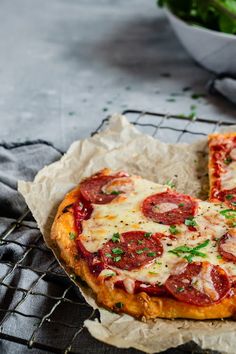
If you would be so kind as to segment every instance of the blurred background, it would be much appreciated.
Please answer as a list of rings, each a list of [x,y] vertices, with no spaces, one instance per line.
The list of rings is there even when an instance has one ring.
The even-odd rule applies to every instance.
[[[76,139],[88,136],[91,131],[97,127],[102,118],[114,112],[121,112],[128,108],[186,115],[192,117],[196,115],[214,119],[234,120],[236,109],[233,104],[221,97],[208,94],[207,84],[215,75],[200,67],[186,52],[176,37],[162,9],[158,8],[155,0],[102,0],[98,1],[92,0],[3,0],[1,4],[0,59],[1,76],[0,85],[0,114],[1,120],[0,141],[23,141],[41,138],[52,142],[63,151]]]

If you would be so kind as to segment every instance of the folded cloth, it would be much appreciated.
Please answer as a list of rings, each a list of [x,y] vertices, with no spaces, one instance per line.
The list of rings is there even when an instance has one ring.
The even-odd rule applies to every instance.
[[[230,101],[236,104],[236,78],[231,75],[224,74],[220,74],[210,81],[209,85],[209,89],[210,93],[218,93],[222,95]]]

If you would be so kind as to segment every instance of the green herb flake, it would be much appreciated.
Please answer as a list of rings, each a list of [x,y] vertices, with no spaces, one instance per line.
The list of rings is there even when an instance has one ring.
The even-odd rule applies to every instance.
[[[206,96],[204,95],[206,94],[200,93],[193,93],[191,96],[192,99],[198,99]]]
[[[236,210],[230,209],[226,209],[221,211],[220,212],[221,216],[222,215],[227,219],[234,219],[236,216]]]
[[[182,287],[177,287],[176,292],[180,293],[184,291],[184,288]]]
[[[222,256],[221,255],[217,255],[217,259],[222,259]]]
[[[188,226],[197,226],[197,224],[194,218],[192,217],[185,219],[185,225]]]
[[[103,275],[105,276],[103,277],[111,277],[116,275],[116,273],[111,271],[109,272],[109,271]]]
[[[156,252],[150,252],[146,254],[148,255],[146,256],[151,257],[155,257],[156,256]]]
[[[124,254],[124,251],[121,249],[117,247],[115,248],[113,248],[112,251],[113,254],[118,254],[119,255]]]
[[[145,239],[146,238],[150,238],[152,235],[152,233],[148,232],[144,234]]]
[[[125,303],[119,302],[118,301],[115,305],[116,307],[120,309],[123,308],[124,304]]]
[[[117,256],[113,258],[114,263],[115,262],[119,262],[121,260],[121,256]]]
[[[137,254],[141,254],[145,251],[141,250],[136,250],[136,251]]]
[[[116,190],[113,191],[109,194],[114,195],[118,195],[122,193],[121,191],[114,191]]]
[[[69,235],[70,240],[74,240],[76,238],[76,234],[74,232],[70,232]]]
[[[109,258],[112,258],[112,255],[110,253],[106,253],[105,256]]]
[[[176,227],[175,225],[171,225],[169,228],[170,233],[174,235],[181,233],[180,232]]]
[[[233,161],[231,157],[229,155],[224,161],[225,164],[228,165]]]
[[[142,245],[143,243],[143,241],[141,240],[139,240],[137,241],[138,245]]]
[[[150,271],[147,273],[154,275],[158,274],[159,273],[154,271]]]
[[[111,241],[115,243],[116,242],[120,242],[120,234],[118,233],[114,233],[111,240],[113,240]]]
[[[201,249],[205,247],[209,244],[210,240],[207,240],[202,243],[194,247],[190,247],[185,245],[177,247],[177,248],[167,251],[177,256],[178,257],[182,257],[188,261],[188,262],[192,262],[192,258],[195,256],[206,258],[207,256],[207,254],[198,251]]]
[[[163,184],[170,186],[168,187],[173,188],[175,187],[175,185],[170,179],[168,180]]]
[[[232,194],[228,194],[227,196],[226,194],[226,199],[229,200],[230,200],[234,197],[233,196]]]
[[[186,204],[182,203],[179,203],[178,206],[180,207],[182,207]]]

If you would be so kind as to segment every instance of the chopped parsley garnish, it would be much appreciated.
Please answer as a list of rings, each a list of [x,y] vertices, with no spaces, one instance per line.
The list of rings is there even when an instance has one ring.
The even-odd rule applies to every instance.
[[[112,195],[118,195],[122,193],[122,191],[117,191],[115,190],[110,193]]]
[[[155,275],[159,273],[154,271],[150,271],[147,273]]]
[[[121,249],[117,247],[112,249],[112,253],[120,255],[124,253],[125,252]]]
[[[70,240],[74,240],[76,236],[77,235],[73,232],[70,232],[69,235]]]
[[[231,205],[236,206],[236,202],[231,202]]]
[[[116,273],[111,271],[112,272],[107,272],[107,273],[103,275],[106,277],[108,277],[116,275]]]
[[[150,238],[152,235],[152,233],[148,232],[144,234],[145,239],[146,238]]]
[[[163,263],[156,260],[155,263],[159,265],[163,265],[161,264]]]
[[[234,197],[233,196],[232,194],[228,194],[227,196],[226,194],[226,199],[229,200],[230,200]]]
[[[120,309],[123,308],[124,304],[121,302],[117,302],[115,305],[116,307]]]
[[[225,164],[228,165],[232,162],[232,159],[229,155],[224,161]]]
[[[193,93],[191,96],[192,99],[198,99],[206,96],[205,95],[204,93]]]
[[[113,258],[114,263],[115,262],[119,262],[121,260],[121,256],[117,256]]]
[[[170,233],[174,235],[181,233],[180,232],[176,227],[175,225],[171,225],[169,228]]]
[[[179,293],[184,291],[184,288],[182,287],[177,287],[176,291]]]
[[[175,186],[175,185],[169,178],[164,184],[168,185],[170,188],[174,188]]]
[[[181,257],[185,259],[189,262],[192,262],[192,258],[195,256],[203,257],[203,258],[207,257],[207,254],[200,252],[199,253],[199,249],[206,247],[209,244],[210,240],[207,240],[202,243],[198,245],[195,247],[191,247],[184,245],[168,251],[170,253],[172,253],[179,257]]]
[[[186,204],[182,203],[179,203],[178,206],[180,207],[182,207]]]
[[[111,241],[115,243],[116,242],[120,242],[120,234],[118,233],[114,233],[111,240],[113,240]]]
[[[195,217],[190,217],[186,219],[185,220],[185,225],[188,226],[197,226],[197,224],[194,218]]]
[[[142,254],[144,252],[141,248],[140,250],[136,250],[137,255],[138,254]]]
[[[109,258],[112,258],[112,255],[110,253],[106,253],[105,256]]]
[[[150,252],[146,254],[148,255],[146,256],[151,257],[155,257],[156,256],[156,252]]]
[[[236,210],[230,209],[226,209],[221,211],[220,212],[221,216],[222,215],[227,219],[234,219],[236,216]]]
[[[217,259],[222,259],[222,257],[223,256],[219,255],[218,254]]]
[[[143,241],[142,240],[138,240],[137,242],[139,245],[143,244]]]

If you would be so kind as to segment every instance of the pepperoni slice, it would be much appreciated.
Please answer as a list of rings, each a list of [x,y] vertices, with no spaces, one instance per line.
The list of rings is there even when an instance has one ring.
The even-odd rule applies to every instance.
[[[223,201],[232,209],[236,209],[236,188],[229,190],[224,190],[219,193],[218,198],[219,199],[222,201]]]
[[[78,234],[80,234],[82,231],[82,221],[85,220],[89,219],[92,213],[93,209],[90,203],[81,196],[78,199],[74,204],[73,206],[74,212],[75,226]]]
[[[78,235],[82,234],[82,221],[85,220],[89,219],[91,215],[93,210],[92,205],[81,196],[80,196],[77,201],[73,204],[74,217],[75,227]],[[76,243],[79,254],[81,256],[85,258],[87,257],[91,257],[91,253],[85,249],[79,237],[76,238]]]
[[[163,252],[163,248],[159,238],[165,235],[159,234],[155,234],[147,233],[143,231],[129,231],[131,232],[126,232],[120,235],[119,242],[108,241],[99,252],[102,259],[104,263],[108,265],[117,267],[121,269],[128,270],[132,270],[141,267],[150,262],[154,259],[160,256]]]
[[[124,179],[124,191],[122,188],[122,183],[119,182],[123,178],[128,176],[124,173],[119,173],[113,176],[109,175],[102,175],[98,174],[91,177],[83,181],[80,185],[80,191],[83,197],[88,201],[95,204],[106,204],[110,202],[115,198],[121,193],[123,193],[126,189],[128,184],[126,179]],[[113,179],[117,181],[112,188],[112,183]],[[131,181],[130,179],[127,180]]]
[[[224,297],[225,297],[230,289],[230,283],[227,275],[223,269],[216,265],[213,265],[207,262],[194,262],[192,263],[186,264],[186,267],[181,269],[183,270],[179,273],[170,275],[165,284],[166,288],[174,297],[180,301],[199,306],[206,306],[220,301]]]
[[[236,263],[236,233],[231,230],[229,230],[229,232],[222,236],[218,244],[218,250],[221,256],[227,261],[231,261],[235,263]]]
[[[168,191],[149,196],[143,202],[142,207],[142,211],[145,216],[153,220],[153,221],[168,225],[173,225],[185,223],[185,219],[189,218],[193,216],[197,207],[197,203],[189,196],[172,192],[168,190]]]

